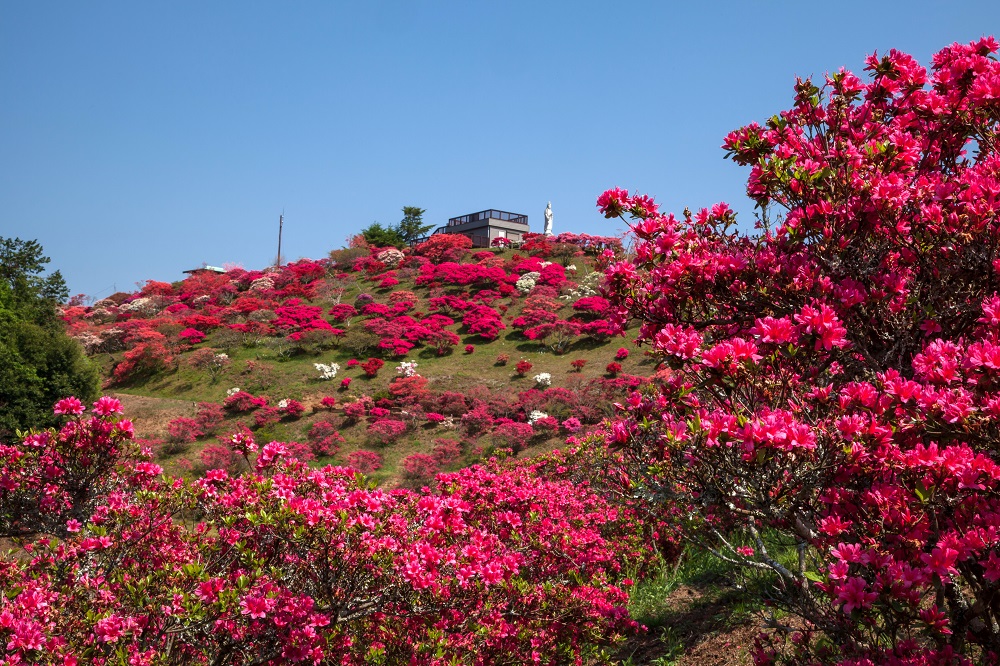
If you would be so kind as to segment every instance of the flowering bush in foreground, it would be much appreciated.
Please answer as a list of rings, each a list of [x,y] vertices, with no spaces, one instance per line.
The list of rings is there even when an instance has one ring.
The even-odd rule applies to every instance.
[[[632,394],[605,436],[632,460],[654,495],[677,503],[687,537],[710,548],[734,567],[772,573],[781,606],[799,616],[791,621],[773,618],[776,630],[758,644],[757,663],[940,664],[996,663],[1000,654],[1000,474],[997,424],[1000,420],[1000,152],[1000,66],[992,37],[967,45],[954,44],[934,56],[931,74],[899,51],[868,59],[868,83],[843,70],[828,77],[822,89],[798,80],[794,106],[761,126],[755,123],[729,134],[724,145],[737,162],[751,167],[747,191],[763,209],[758,236],[733,231],[734,214],[723,204],[680,219],[659,213],[652,199],[616,189],[603,193],[597,204],[607,216],[632,215],[636,257],[608,268],[611,307],[620,325],[630,316],[642,322],[640,337],[665,364],[658,391]],[[778,550],[792,546],[795,563],[778,561]]]
[[[632,626],[624,609],[626,593],[613,582],[635,544],[619,537],[618,511],[571,478],[546,478],[535,471],[543,462],[520,466],[487,465],[440,476],[435,488],[419,492],[375,490],[348,467],[313,468],[288,457],[288,446],[275,441],[259,447],[247,434],[232,438],[233,451],[253,467],[241,477],[216,468],[193,484],[162,477],[160,467],[124,453],[132,434],[113,401],[100,403],[88,418],[70,404],[68,425],[3,448],[5,481],[0,499],[0,531],[7,536],[42,530],[63,535],[59,541],[45,536],[0,559],[0,585],[5,593],[0,633],[9,663],[78,664],[76,654],[104,664],[397,663],[424,664],[481,663],[484,654],[495,664],[580,662],[587,648],[614,640]],[[47,478],[42,467],[52,462],[68,473]],[[102,477],[87,475],[95,460],[105,467]],[[65,482],[87,477],[83,489]]]

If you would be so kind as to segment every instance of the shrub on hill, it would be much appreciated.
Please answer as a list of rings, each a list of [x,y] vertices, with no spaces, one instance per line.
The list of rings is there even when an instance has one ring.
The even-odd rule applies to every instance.
[[[419,492],[375,490],[350,468],[313,468],[287,456],[296,445],[273,442],[259,448],[248,435],[233,436],[227,449],[251,469],[240,477],[216,467],[193,484],[164,478],[159,467],[134,455],[130,423],[119,418],[117,402],[104,399],[86,416],[79,402],[59,404],[69,418],[60,431],[45,431],[1,450],[6,478],[16,474],[19,484],[0,488],[0,534],[21,534],[42,529],[61,538],[42,537],[25,549],[45,556],[3,555],[0,582],[6,596],[0,631],[9,658],[19,663],[71,663],[82,653],[105,663],[137,663],[137,659],[179,659],[189,663],[312,662],[360,664],[384,657],[385,663],[480,663],[483,654],[502,663],[582,661],[594,647],[612,642],[635,625],[627,619],[625,591],[613,583],[626,560],[638,550],[624,515],[574,479],[548,474],[546,462],[517,466],[492,464],[442,476],[433,487]],[[198,515],[198,523],[175,519],[179,515]],[[47,470],[55,463],[65,473],[54,477]],[[93,475],[95,462],[105,473]]]

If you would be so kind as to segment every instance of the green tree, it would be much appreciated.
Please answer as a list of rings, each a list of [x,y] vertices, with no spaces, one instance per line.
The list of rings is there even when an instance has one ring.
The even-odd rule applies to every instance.
[[[405,217],[396,225],[395,229],[403,239],[408,244],[424,236],[433,228],[434,224],[424,224],[422,217],[426,210],[418,207],[410,206],[405,206],[401,209]]]
[[[393,246],[399,248],[403,247],[406,243],[404,239],[394,227],[385,228],[379,222],[373,222],[369,227],[362,229],[361,233],[367,243],[374,246],[381,247]]]
[[[46,276],[42,275],[45,265],[50,261],[36,241],[25,241],[0,237],[0,441],[9,441],[16,429],[54,424],[51,405],[63,397],[74,395],[87,402],[96,398],[99,386],[97,369],[88,361],[78,343],[66,335],[62,321],[58,318],[57,305],[69,295],[61,273],[56,271]]]

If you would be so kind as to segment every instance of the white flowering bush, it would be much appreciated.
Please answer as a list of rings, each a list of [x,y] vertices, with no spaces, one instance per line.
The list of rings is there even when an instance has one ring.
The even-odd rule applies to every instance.
[[[283,399],[278,402],[277,407],[280,410],[284,409],[288,407],[289,401],[288,399]]]
[[[317,363],[312,364],[320,374],[320,379],[325,380],[330,380],[335,378],[340,368],[339,364],[333,363],[329,364]]]
[[[543,419],[548,418],[548,414],[539,410],[534,410],[529,414],[528,421],[529,425],[534,425],[538,421]]]
[[[396,268],[403,260],[406,256],[401,251],[395,248],[389,248],[379,253],[376,257],[378,261],[384,264],[389,268]]]
[[[534,380],[536,383],[536,385],[546,387],[551,386],[552,381],[551,374],[546,372],[542,372],[534,376]]]
[[[576,272],[577,268],[575,264],[571,264],[565,267],[566,272],[567,271],[571,271]]]
[[[534,288],[540,276],[540,272],[528,272],[521,276],[515,283],[515,287],[521,294],[526,294]]]
[[[274,282],[272,278],[265,276],[263,276],[251,282],[249,289],[256,292],[272,290],[274,289]]]
[[[230,388],[232,389],[227,390],[227,397],[230,397],[241,391],[241,388],[237,387]]]
[[[570,300],[574,301],[583,298],[593,296],[600,295],[600,286],[604,276],[603,272],[597,271],[593,271],[585,276],[575,287],[559,297],[563,300]]]
[[[396,370],[397,374],[404,377],[412,377],[418,374],[416,370],[418,363],[414,361],[403,361],[397,366]]]

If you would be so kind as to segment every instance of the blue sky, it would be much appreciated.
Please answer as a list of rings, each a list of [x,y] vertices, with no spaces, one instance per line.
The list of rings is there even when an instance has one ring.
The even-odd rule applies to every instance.
[[[396,223],[405,204],[426,207],[429,223],[491,207],[526,213],[539,231],[545,203],[552,200],[555,230],[610,234],[622,229],[596,212],[594,200],[607,187],[620,186],[653,194],[667,211],[727,201],[752,225],[752,208],[744,194],[746,170],[726,161],[719,146],[728,131],[788,107],[795,76],[821,75],[845,66],[860,73],[865,54],[897,47],[926,63],[939,47],[1000,32],[1000,2],[810,3],[752,2],[650,3],[536,2],[92,2],[0,3],[0,236],[38,239],[75,292],[100,297],[147,279],[175,281],[185,268],[229,262],[258,269],[275,259],[278,213],[285,211],[284,256],[322,257],[370,222]]]

